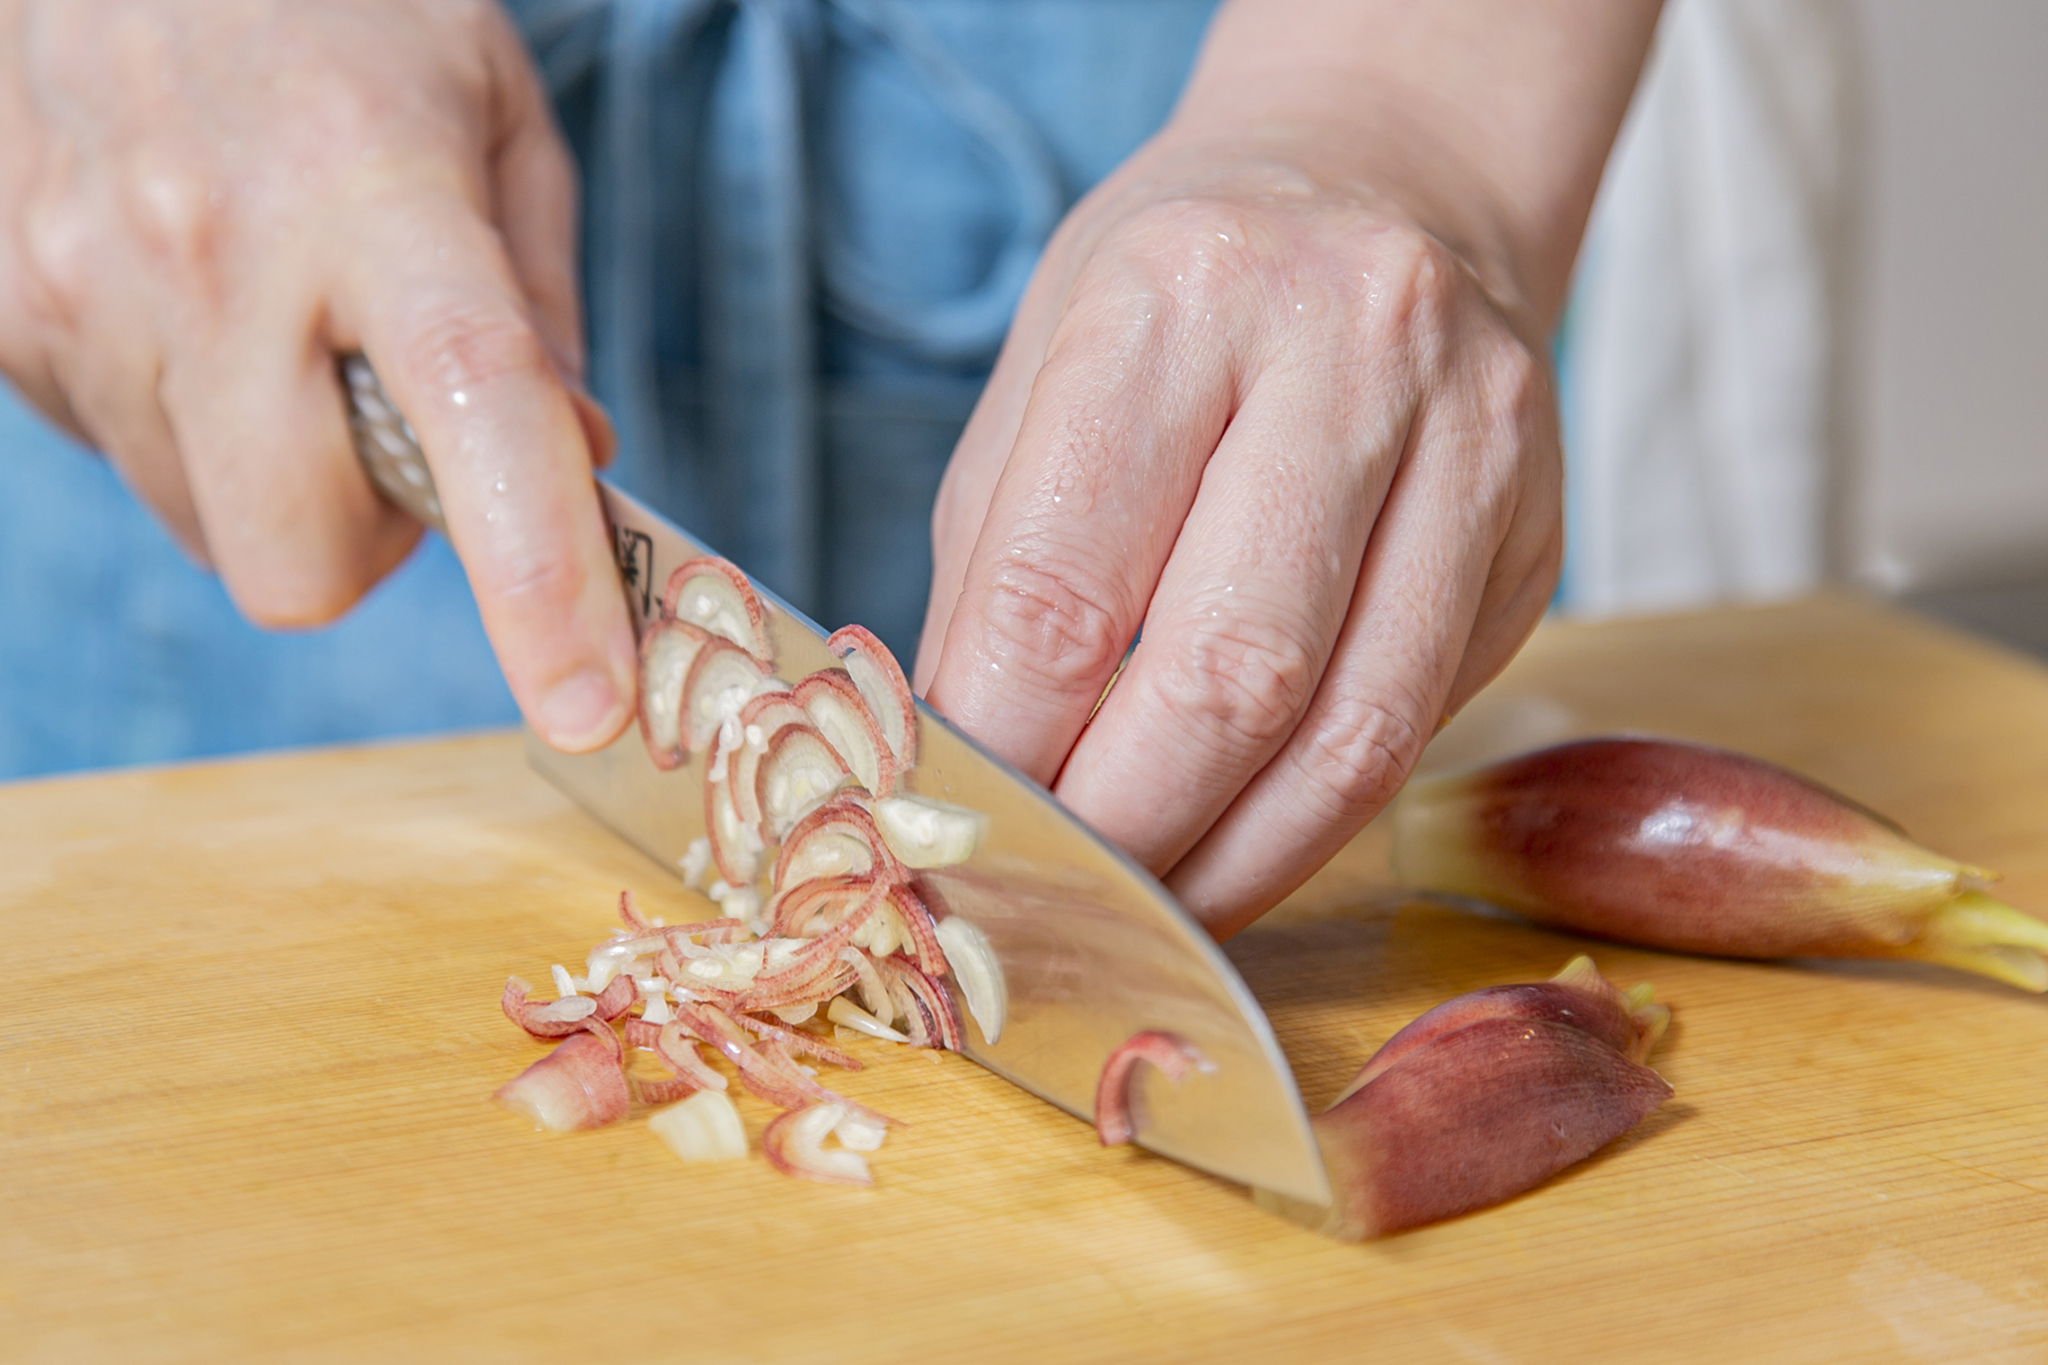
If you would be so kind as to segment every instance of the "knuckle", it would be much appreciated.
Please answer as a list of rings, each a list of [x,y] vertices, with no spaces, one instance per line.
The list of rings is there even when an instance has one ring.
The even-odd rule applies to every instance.
[[[310,148],[335,150],[373,146],[388,119],[386,98],[350,69],[338,66],[330,68],[298,68],[293,73],[296,88],[293,118]]]
[[[494,98],[502,94],[496,78],[506,74],[498,70],[512,53],[520,53],[518,41],[508,32],[501,0],[443,0],[436,15],[442,28],[453,40],[444,46],[448,71],[459,78],[472,96]]]
[[[1555,422],[1555,405],[1548,365],[1518,341],[1508,341],[1497,348],[1486,364],[1484,381],[1502,425],[1515,433],[1534,433]]]
[[[988,577],[984,620],[1003,647],[1009,663],[1062,689],[1103,684],[1120,660],[1128,641],[1118,624],[1120,617],[1107,603],[1109,594],[1071,568],[1021,553],[1013,553]]]
[[[1153,204],[1133,215],[1121,232],[1116,251],[1151,281],[1158,292],[1189,314],[1216,312],[1240,295],[1248,279],[1258,272],[1262,263],[1260,237],[1241,208],[1215,199],[1186,196]]]
[[[1445,330],[1450,311],[1465,279],[1464,267],[1452,251],[1434,236],[1413,227],[1395,226],[1384,229],[1375,238],[1363,272],[1370,284],[1367,293],[1370,310],[1378,315],[1380,326],[1397,332],[1439,334]]]
[[[407,373],[418,376],[449,393],[484,387],[506,378],[529,378],[552,373],[544,344],[530,321],[509,309],[476,302],[445,300],[427,303],[409,321],[397,360]]]
[[[253,625],[270,630],[305,630],[327,625],[340,618],[359,600],[369,585],[339,564],[300,563],[279,572],[237,572],[223,564],[224,579],[237,608]]]
[[[547,602],[572,602],[578,597],[583,580],[580,564],[568,546],[535,538],[531,543],[511,546],[493,545],[471,553],[469,568],[478,596],[503,600],[526,599]]]
[[[464,34],[479,38],[495,35],[496,30],[495,21],[498,11],[497,0],[443,0],[443,11],[455,27]]]
[[[186,158],[166,150],[154,149],[137,155],[128,184],[129,218],[145,251],[188,283],[200,283],[213,277],[221,256],[227,192]]]
[[[501,0],[441,0],[437,10],[444,25],[465,39],[467,46],[463,51],[483,51],[504,37],[504,11]]]
[[[1181,647],[1172,649],[1154,687],[1164,705],[1175,714],[1199,724],[1235,749],[1264,753],[1276,748],[1293,730],[1307,706],[1317,680],[1317,660],[1313,652],[1283,628],[1241,620],[1208,622]]]
[[[1306,767],[1331,806],[1332,819],[1354,819],[1377,812],[1395,796],[1421,753],[1426,737],[1407,716],[1408,707],[1356,696],[1343,701],[1313,730]]]
[[[22,216],[20,233],[24,281],[33,300],[42,305],[41,312],[71,320],[83,312],[98,274],[94,265],[99,256],[100,235],[88,218],[69,203],[44,200],[30,204]]]

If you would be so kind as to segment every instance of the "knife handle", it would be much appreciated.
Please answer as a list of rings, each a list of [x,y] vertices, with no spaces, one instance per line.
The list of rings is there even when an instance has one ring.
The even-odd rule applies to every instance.
[[[367,359],[358,353],[341,357],[338,364],[348,402],[348,420],[355,450],[373,484],[390,501],[426,525],[446,533],[445,521],[432,475],[414,431],[383,388]]]

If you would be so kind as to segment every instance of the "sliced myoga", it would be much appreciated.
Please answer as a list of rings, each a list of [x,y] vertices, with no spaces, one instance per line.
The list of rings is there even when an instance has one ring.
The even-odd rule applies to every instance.
[[[899,666],[870,632],[850,626],[827,642],[841,663],[789,684],[775,677],[767,612],[742,573],[724,561],[703,556],[671,574],[659,618],[643,633],[641,734],[656,768],[670,771],[701,758],[705,836],[685,860],[686,877],[717,876],[704,890],[723,913],[688,925],[650,922],[622,895],[620,928],[590,951],[583,976],[555,967],[557,999],[536,1002],[524,981],[509,981],[500,1004],[508,1017],[534,1037],[566,1040],[498,1092],[501,1102],[548,1128],[582,1128],[615,1121],[634,1103],[667,1106],[650,1124],[684,1160],[727,1160],[745,1149],[728,1082],[785,1111],[763,1134],[763,1150],[778,1170],[827,1183],[869,1184],[868,1154],[880,1145],[890,1120],[817,1083],[807,1062],[858,1070],[859,1062],[836,1043],[857,1037],[946,1050],[963,1045],[963,1021],[946,984],[952,943],[970,968],[961,988],[985,1037],[1000,1033],[1005,1002],[1001,973],[984,935],[963,922],[940,922],[914,882],[915,870],[952,865],[972,855],[986,823],[977,813],[912,796],[901,788],[916,759],[917,708]],[[626,1048],[644,1051],[658,1075],[628,1071]]]

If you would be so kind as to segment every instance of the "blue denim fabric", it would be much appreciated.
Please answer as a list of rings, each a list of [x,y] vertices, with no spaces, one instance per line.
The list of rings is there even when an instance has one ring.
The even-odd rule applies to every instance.
[[[831,625],[861,619],[909,659],[922,617],[930,569],[928,515],[938,480],[1046,235],[1064,210],[1165,120],[1216,0],[508,0],[546,70],[585,176],[584,242],[596,388],[622,429],[618,479]],[[56,436],[0,391],[0,776],[503,723],[515,716],[453,556],[436,537],[340,625],[300,635],[264,635],[238,620],[218,583],[190,566],[102,464]]]

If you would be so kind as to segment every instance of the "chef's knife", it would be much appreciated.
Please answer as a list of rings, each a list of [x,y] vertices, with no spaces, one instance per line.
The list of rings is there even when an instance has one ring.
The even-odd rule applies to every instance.
[[[1212,1065],[1174,1086],[1148,1067],[1136,1069],[1132,1100],[1138,1144],[1229,1180],[1327,1206],[1330,1189],[1300,1095],[1263,1012],[1214,942],[1156,880],[1065,810],[1046,790],[1017,773],[919,702],[917,764],[906,782],[910,792],[985,813],[987,831],[967,863],[919,875],[938,913],[965,917],[992,945],[1008,996],[1005,1023],[990,1041],[963,1008],[967,1055],[993,1072],[1082,1118],[1092,1118],[1098,1074],[1112,1050],[1142,1030],[1164,1030],[1191,1042]],[[703,834],[703,755],[670,772],[653,766],[636,726],[604,750],[577,756],[556,753],[527,732],[531,766],[607,825],[678,876],[691,842]],[[361,357],[342,362],[357,449],[378,486],[405,510],[438,527],[441,511],[415,439]],[[636,631],[656,612],[668,573],[708,549],[603,480],[598,483]],[[816,623],[763,590],[778,674],[791,679],[838,664]]]

